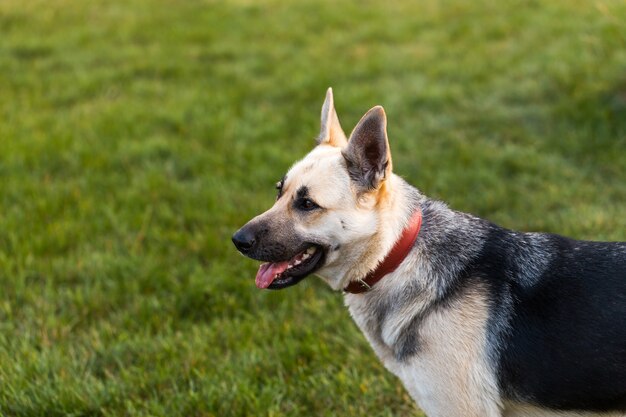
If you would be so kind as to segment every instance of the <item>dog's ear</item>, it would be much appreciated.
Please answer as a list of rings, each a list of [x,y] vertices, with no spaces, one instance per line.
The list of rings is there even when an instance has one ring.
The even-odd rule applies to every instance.
[[[321,128],[320,133],[317,139],[317,144],[327,144],[338,147],[343,147],[347,144],[347,140],[339,122],[339,120],[334,107],[334,104],[332,88],[328,88],[323,106],[321,112]]]
[[[377,189],[391,171],[391,157],[386,128],[386,116],[384,110],[381,106],[376,106],[368,111],[361,119],[351,134],[348,145],[342,152],[347,164],[350,178],[366,191]]]

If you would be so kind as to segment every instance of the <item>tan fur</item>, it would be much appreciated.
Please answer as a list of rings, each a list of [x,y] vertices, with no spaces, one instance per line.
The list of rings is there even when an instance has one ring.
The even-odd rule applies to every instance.
[[[412,359],[411,364],[416,372],[410,372],[407,366],[402,372],[411,385],[406,387],[431,417],[450,417],[454,416],[473,417],[492,417],[499,416],[498,391],[493,372],[489,367],[485,352],[486,340],[485,332],[488,315],[487,296],[480,288],[474,288],[449,308],[433,313],[425,319],[421,335],[423,342],[423,353]]]
[[[389,201],[391,197],[391,193],[389,189],[388,185],[386,181],[384,181],[381,185],[379,189],[376,190],[376,196],[377,206],[382,208],[383,207],[388,204]]]
[[[405,363],[398,362],[388,347],[395,342],[393,332],[387,329],[403,328],[403,317],[412,317],[414,312],[402,312],[391,317],[391,321],[385,323],[383,331],[383,340],[387,332],[387,340],[382,341],[368,331],[366,312],[369,297],[377,294],[359,295],[346,295],[346,302],[355,320],[373,346],[377,354],[388,369],[400,378],[411,395],[429,417],[495,417],[500,416],[499,396],[495,379],[489,366],[485,351],[485,328],[488,315],[487,296],[481,288],[475,288],[465,293],[448,308],[434,312],[425,319],[420,334],[420,353]]]

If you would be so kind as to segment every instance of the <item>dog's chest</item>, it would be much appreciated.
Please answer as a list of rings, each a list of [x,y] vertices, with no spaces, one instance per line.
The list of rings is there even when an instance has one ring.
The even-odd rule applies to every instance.
[[[478,292],[464,296],[448,307],[434,310],[420,320],[410,317],[397,317],[411,311],[407,308],[381,316],[380,312],[368,306],[367,298],[347,297],[346,302],[354,319],[387,369],[399,377],[410,394],[429,417],[445,416],[486,417],[499,415],[499,397],[495,377],[489,365],[486,353],[486,336],[487,307]],[[398,357],[399,349],[397,343],[406,343],[412,340],[416,345],[413,354],[407,357]]]

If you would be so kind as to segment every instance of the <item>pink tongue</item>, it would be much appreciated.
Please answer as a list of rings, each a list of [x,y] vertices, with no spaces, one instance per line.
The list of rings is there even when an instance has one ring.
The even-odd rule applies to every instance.
[[[267,288],[273,281],[276,275],[282,273],[287,269],[288,265],[288,260],[283,262],[275,263],[265,263],[260,266],[256,276],[256,286],[261,289]]]

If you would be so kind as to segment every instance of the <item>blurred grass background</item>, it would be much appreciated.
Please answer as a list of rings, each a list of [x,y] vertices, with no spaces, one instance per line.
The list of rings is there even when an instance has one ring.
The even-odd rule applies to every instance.
[[[398,381],[383,369],[342,305],[342,297],[312,278],[284,292],[257,291],[253,283],[257,263],[239,256],[229,242],[232,231],[274,202],[273,185],[294,161],[312,148],[325,89],[333,85],[339,115],[348,132],[367,109],[379,103],[386,107],[395,170],[427,194],[513,229],[556,232],[583,239],[626,241],[626,1],[488,1],[283,1],[65,0],[2,0],[0,12],[0,414],[7,416],[376,416],[420,415]]]

